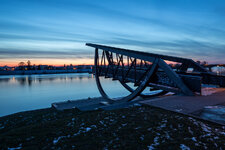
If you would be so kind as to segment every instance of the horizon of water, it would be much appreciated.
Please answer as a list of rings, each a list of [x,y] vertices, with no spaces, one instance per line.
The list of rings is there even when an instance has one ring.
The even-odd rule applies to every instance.
[[[94,76],[90,74],[84,73],[72,73],[68,74],[53,74],[31,75],[8,75],[0,76],[0,117],[3,116],[23,111],[38,109],[44,108],[51,107],[51,103],[64,101],[71,100],[75,100],[82,99],[90,97],[100,97],[100,94],[98,90],[96,85]],[[109,96],[114,97],[124,96],[129,94],[118,82],[114,82],[110,79],[101,78],[101,81],[104,88],[109,95]]]

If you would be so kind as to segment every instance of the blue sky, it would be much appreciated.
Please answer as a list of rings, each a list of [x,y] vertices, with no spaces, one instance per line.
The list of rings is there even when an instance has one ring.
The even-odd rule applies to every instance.
[[[125,48],[129,48],[141,51],[192,58],[195,60],[207,61],[210,63],[225,63],[225,1],[221,0],[123,0],[27,0],[1,0],[0,11],[0,65],[11,64],[16,64],[22,61],[32,60],[30,61],[37,64],[71,64],[87,64],[93,62],[94,49],[84,45],[89,42]]]

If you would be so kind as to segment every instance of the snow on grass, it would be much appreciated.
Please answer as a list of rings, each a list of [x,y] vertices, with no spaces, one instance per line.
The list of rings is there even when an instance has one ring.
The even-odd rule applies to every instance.
[[[143,127],[137,127],[133,129],[137,130],[141,128]]]
[[[19,146],[14,148],[8,148],[8,150],[17,150],[22,149],[22,144],[19,144]]]
[[[193,124],[197,126],[199,125],[197,121],[198,120],[193,119],[195,118],[189,117],[187,118],[191,121],[192,121]]]
[[[165,137],[168,139],[172,138],[170,137],[168,132],[165,132]]]
[[[86,130],[86,132],[88,132],[93,128],[88,127],[84,130]]]
[[[211,133],[211,128],[205,124],[203,123],[201,123],[201,127],[203,131],[207,133]]]
[[[141,135],[140,137],[140,141],[141,139],[143,142],[144,138],[144,135]]]
[[[194,142],[198,142],[197,141],[195,137],[192,137],[192,139]]]
[[[218,134],[225,135],[225,132],[221,132]]]
[[[149,146],[148,147],[149,150],[154,150],[155,148],[155,146],[159,145],[159,141],[158,143],[159,137],[155,137],[154,139],[154,143]]]
[[[127,123],[121,125],[123,126],[123,127],[127,125]]]
[[[183,144],[180,144],[180,146],[181,150],[189,150],[191,149],[187,146]]]
[[[53,142],[54,145],[58,143],[61,139],[68,137],[70,135],[66,136],[61,136],[57,138],[54,139]]]
[[[194,134],[190,127],[188,127],[189,134],[190,133],[193,135]]]
[[[107,120],[110,118],[108,117],[103,118],[106,120]]]
[[[100,124],[104,125],[104,121],[100,121]]]
[[[80,135],[80,134],[89,132],[92,128],[91,127],[95,128],[96,128],[96,125],[93,125],[90,127],[85,127],[87,128],[81,127],[80,130],[76,133],[72,135],[75,136]]]
[[[8,148],[8,150],[18,150],[22,148],[23,147],[18,147],[14,148]]]
[[[166,123],[162,124],[157,128],[165,128],[166,127]]]
[[[153,128],[148,128],[147,131],[151,131],[152,129]]]
[[[98,126],[94,125],[89,126],[92,128],[98,128],[96,127]]]

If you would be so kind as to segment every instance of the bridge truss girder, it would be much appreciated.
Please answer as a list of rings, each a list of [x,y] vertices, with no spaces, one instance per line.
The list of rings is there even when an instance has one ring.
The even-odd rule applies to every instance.
[[[113,80],[117,80],[131,93],[127,96],[120,99],[128,102],[138,96],[143,96],[142,91],[147,87],[163,90],[155,95],[165,94],[167,92],[173,92],[190,96],[194,95],[201,92],[202,73],[212,78],[213,74],[192,60],[184,58],[162,55],[130,50],[112,47],[88,43],[85,45],[90,46],[95,48],[95,63],[94,72],[98,88],[101,94],[104,98],[112,100],[106,93],[103,88],[100,81],[100,76],[103,76],[107,78],[112,78]],[[181,67],[179,71],[175,71],[164,61],[171,61],[181,63]],[[188,67],[192,67],[197,74],[188,74],[187,71]],[[138,88],[134,89],[127,84],[129,82],[133,83]],[[98,52],[101,51],[101,53]]]

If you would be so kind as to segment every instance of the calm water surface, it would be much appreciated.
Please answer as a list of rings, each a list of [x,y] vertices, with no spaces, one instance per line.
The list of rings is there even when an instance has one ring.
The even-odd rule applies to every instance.
[[[95,78],[90,74],[51,74],[47,75],[18,75],[0,76],[0,116],[2,116],[22,111],[51,107],[51,103],[69,100],[74,100],[83,98],[94,97],[99,97],[100,95],[95,82]],[[107,79],[101,78],[102,84],[107,93],[112,97],[124,96],[129,94],[118,82]],[[214,67],[213,70],[214,72],[218,72],[225,75],[225,67],[219,68]]]
[[[72,100],[91,97],[99,97],[100,95],[96,85],[94,77],[90,74],[50,74],[48,75],[18,75],[0,76],[0,116],[2,116],[22,111],[50,107],[52,102],[58,102],[68,100]],[[105,79],[101,78],[103,86],[109,94],[110,96],[115,97],[128,94],[128,92],[117,83],[119,82],[112,82],[111,79]]]

